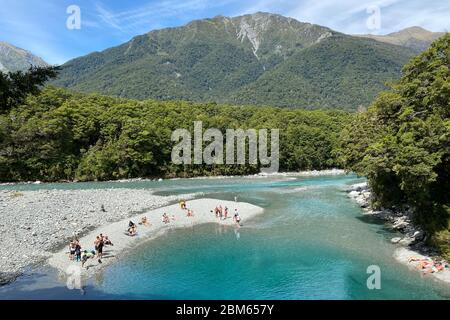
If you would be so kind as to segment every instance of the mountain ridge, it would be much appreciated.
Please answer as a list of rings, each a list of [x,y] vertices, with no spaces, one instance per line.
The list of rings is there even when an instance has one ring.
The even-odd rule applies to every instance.
[[[18,47],[4,41],[0,41],[0,71],[5,72],[23,71],[27,70],[31,66],[47,66],[49,65],[41,58],[33,54],[29,51]]]
[[[53,84],[85,92],[95,92],[127,98],[169,100],[188,100],[198,102],[215,102],[233,104],[264,104],[269,101],[273,106],[312,108],[334,108],[352,110],[369,104],[379,91],[385,89],[384,83],[399,78],[402,66],[418,51],[407,47],[344,34],[325,27],[270,13],[260,12],[236,17],[217,16],[212,18],[195,20],[181,26],[156,30],[134,37],[123,44],[71,60],[64,64],[60,76]],[[288,70],[286,79],[279,70]],[[292,72],[299,63],[303,69]],[[320,50],[332,50],[328,55]],[[365,59],[372,62],[367,68]],[[306,59],[310,62],[306,65],[301,62]],[[326,60],[315,59],[314,55]]]
[[[357,36],[364,37],[373,39],[382,42],[408,47],[417,51],[418,52],[424,51],[434,41],[443,36],[446,32],[434,32],[430,31],[418,26],[411,26],[398,31],[394,32],[384,35],[373,35],[369,34],[361,35],[354,35]]]

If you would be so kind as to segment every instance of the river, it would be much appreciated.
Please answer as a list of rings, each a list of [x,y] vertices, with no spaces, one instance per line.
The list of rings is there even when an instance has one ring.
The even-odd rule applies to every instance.
[[[0,187],[27,190],[46,188],[78,189],[97,188],[150,188],[163,195],[203,192],[205,197],[228,200],[232,200],[237,196],[238,200],[261,206],[265,209],[263,214],[244,223],[243,228],[226,227],[213,224],[201,225],[186,229],[174,230],[154,240],[146,242],[131,250],[120,260],[107,268],[85,284],[84,290],[69,290],[58,278],[54,271],[45,267],[33,269],[13,283],[0,288],[0,297],[9,299],[189,299],[450,299],[450,290],[448,286],[427,278],[399,263],[392,256],[395,246],[389,240],[397,234],[375,219],[362,215],[361,209],[346,196],[345,186],[362,181],[354,175],[303,177],[230,178],[182,179],[159,182],[149,181],[73,183],[4,186]],[[369,266],[380,267],[380,289],[369,289],[367,283]]]

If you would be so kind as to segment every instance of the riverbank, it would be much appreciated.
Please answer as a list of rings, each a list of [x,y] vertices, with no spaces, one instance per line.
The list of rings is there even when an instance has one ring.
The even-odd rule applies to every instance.
[[[233,215],[236,208],[242,220],[242,222],[245,226],[246,221],[263,212],[262,208],[248,203],[227,201],[206,198],[193,200],[187,202],[187,208],[194,211],[192,217],[187,217],[187,211],[182,209],[179,204],[175,204],[147,211],[135,216],[131,219],[136,224],[145,216],[151,224],[147,226],[138,225],[137,236],[130,236],[125,233],[130,219],[124,219],[120,221],[103,226],[80,238],[80,242],[83,249],[92,250],[94,246],[93,243],[97,235],[101,234],[107,235],[112,242],[114,246],[106,246],[104,250],[104,257],[100,262],[96,259],[89,259],[83,268],[78,269],[82,263],[69,260],[68,248],[65,248],[52,255],[48,261],[49,265],[57,269],[63,277],[74,270],[80,270],[82,277],[89,277],[106,266],[121,258],[135,246],[140,244],[145,241],[156,238],[168,231],[173,229],[191,227],[195,225],[209,223],[215,223],[227,226],[233,226],[238,227],[233,220]],[[212,211],[218,204],[224,208],[228,206],[229,212],[227,219],[218,219]],[[165,212],[170,218],[170,222],[165,224],[162,220],[162,216]]]
[[[0,191],[0,232],[2,236],[0,243],[0,285],[10,283],[28,267],[41,264],[49,258],[55,250],[66,247],[69,239],[75,236],[81,237],[96,228],[134,216],[139,213],[174,203],[182,199],[190,199],[201,194],[191,194],[179,196],[158,196],[153,194],[151,190],[118,188],[116,189],[60,190],[14,191]]]
[[[413,223],[413,212],[412,208],[408,208],[401,210],[384,209],[380,210],[375,210],[371,208],[371,191],[366,183],[358,183],[350,186],[347,190],[348,196],[356,202],[363,210],[364,214],[374,216],[387,223],[392,229],[401,233],[404,237],[392,237],[391,242],[397,246],[393,255],[396,260],[412,269],[419,271],[424,275],[433,277],[450,284],[450,269],[447,267],[441,271],[435,266],[450,265],[439,256],[437,251],[425,244],[427,235],[422,229]]]
[[[268,177],[274,177],[278,176],[283,177],[303,177],[326,176],[331,176],[344,175],[349,173],[342,169],[332,168],[334,169],[314,170],[309,170],[294,172],[286,172],[264,173],[258,173],[251,175],[236,175],[225,176],[221,175],[211,176],[199,176],[186,178],[184,177],[168,178],[164,179],[160,177],[158,178],[135,178],[127,179],[109,180],[103,182],[111,182],[124,183],[129,182],[160,181],[168,180],[191,179],[231,179],[239,177],[241,178]],[[50,182],[34,181],[8,182],[4,182],[0,183],[0,186],[29,185],[39,185],[43,183],[76,183],[80,181],[69,181],[65,180],[63,181],[54,181]],[[88,181],[82,181],[85,182],[90,182]]]
[[[21,186],[29,184],[40,185],[41,181],[17,183],[3,183],[7,190],[0,190],[0,230],[2,237],[0,244],[0,285],[9,283],[31,266],[39,265],[48,259],[55,250],[67,245],[67,240],[74,236],[82,236],[87,234],[95,228],[133,216],[141,212],[168,205],[175,202],[182,198],[192,199],[194,195],[171,196],[167,197],[154,195],[152,191],[120,188],[83,190],[52,190],[19,191]],[[291,172],[272,174],[261,174],[238,177],[241,178],[302,177],[329,176],[345,175],[345,171],[338,169]],[[124,183],[138,181],[154,181],[155,179],[131,179],[111,181],[115,183]],[[219,177],[209,177],[215,180]]]

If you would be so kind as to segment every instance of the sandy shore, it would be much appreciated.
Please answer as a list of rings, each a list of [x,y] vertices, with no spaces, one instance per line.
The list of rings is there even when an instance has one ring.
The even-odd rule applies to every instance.
[[[114,244],[113,246],[106,246],[104,250],[104,257],[101,264],[95,259],[89,259],[83,268],[81,268],[81,263],[69,260],[68,248],[65,248],[52,255],[48,261],[49,265],[59,270],[61,276],[66,276],[75,270],[79,270],[83,278],[89,277],[102,268],[116,261],[135,246],[145,241],[158,237],[168,230],[176,228],[190,227],[194,225],[208,223],[218,223],[224,225],[233,226],[237,227],[232,218],[235,209],[237,209],[242,219],[242,224],[245,225],[246,221],[263,212],[263,208],[247,203],[226,201],[206,198],[188,201],[187,207],[195,212],[193,217],[187,217],[186,211],[181,209],[179,204],[171,205],[147,211],[141,214],[134,216],[131,220],[137,224],[142,217],[146,216],[152,225],[148,226],[138,225],[138,235],[133,237],[126,235],[125,230],[127,229],[129,218],[103,226],[80,238],[80,242],[83,249],[92,250],[94,246],[93,243],[97,235],[101,233],[108,236]],[[215,217],[215,214],[209,211],[213,209],[219,204],[223,207],[227,206],[230,213],[228,219],[222,220]],[[162,222],[162,213],[167,213],[170,217],[174,216],[170,223],[166,224]]]

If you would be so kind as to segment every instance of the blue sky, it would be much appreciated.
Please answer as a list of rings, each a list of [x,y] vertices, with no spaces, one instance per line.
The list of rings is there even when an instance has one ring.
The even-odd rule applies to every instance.
[[[243,0],[138,0],[132,1],[120,0],[45,0],[0,0],[0,41],[6,41],[37,54],[49,63],[59,64],[76,57],[126,42],[134,36],[156,29],[182,25],[192,20],[220,15],[233,16],[260,11],[272,12],[295,18],[301,21],[323,25],[342,32],[354,34],[363,33],[385,34],[411,26],[421,26],[432,31],[450,31],[450,1],[446,0],[425,1],[419,0],[375,0],[371,1],[349,0],[258,0],[251,1]],[[69,16],[66,11],[70,5],[77,5],[81,11],[81,29],[70,30],[66,26],[66,21]],[[380,28],[375,30],[369,29],[366,22],[371,14],[366,8],[376,5],[380,10]]]

